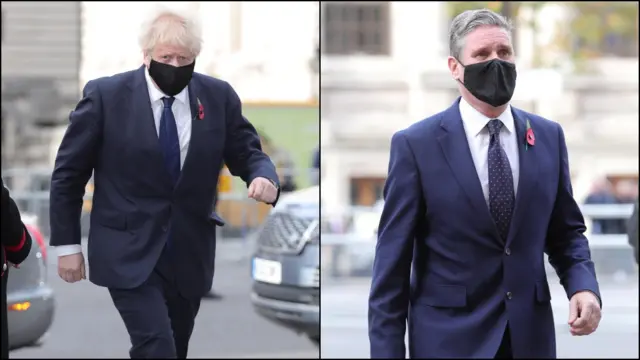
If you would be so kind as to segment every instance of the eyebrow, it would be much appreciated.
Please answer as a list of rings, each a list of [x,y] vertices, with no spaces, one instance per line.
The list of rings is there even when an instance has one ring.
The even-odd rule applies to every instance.
[[[490,52],[493,50],[493,46],[486,46],[479,48],[472,51],[470,55],[475,56],[483,52]],[[502,44],[498,45],[497,44],[497,49],[500,50],[507,50],[511,52],[513,51],[512,47],[508,45]]]
[[[163,52],[161,56],[175,56],[184,57],[188,57],[187,55],[179,53],[173,52],[165,52],[164,54]]]

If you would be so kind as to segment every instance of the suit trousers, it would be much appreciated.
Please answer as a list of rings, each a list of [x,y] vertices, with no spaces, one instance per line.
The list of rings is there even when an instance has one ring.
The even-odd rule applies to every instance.
[[[166,245],[157,264],[147,281],[134,289],[109,289],[112,299],[124,322],[131,340],[130,358],[135,359],[164,358],[176,358],[183,359],[187,357],[189,341],[193,330],[195,319],[199,309],[201,298],[193,299],[188,299],[182,296],[178,291],[172,269],[174,269]]]

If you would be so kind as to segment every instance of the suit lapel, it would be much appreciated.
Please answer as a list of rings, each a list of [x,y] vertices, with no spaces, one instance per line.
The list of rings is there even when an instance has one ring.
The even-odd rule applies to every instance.
[[[155,167],[160,169],[161,179],[165,185],[170,186],[171,180],[168,172],[165,167],[162,153],[160,149],[159,139],[149,96],[149,92],[145,76],[145,67],[144,65],[135,72],[133,81],[130,86],[132,94],[130,106],[133,115],[132,119],[135,127],[135,134],[139,134],[135,140],[141,142],[137,145],[145,149],[150,149],[151,159],[154,163]]]
[[[490,223],[495,236],[500,237],[484,197],[481,185],[471,154],[459,110],[459,104],[460,98],[449,109],[444,112],[440,125],[442,132],[438,139],[446,159],[457,181],[463,190],[473,207],[475,207],[482,221]]]
[[[526,211],[531,200],[531,196],[535,193],[535,188],[538,181],[538,169],[537,150],[533,147],[525,148],[525,142],[527,115],[523,112],[512,107],[512,112],[516,129],[518,150],[519,152],[519,178],[515,202],[515,206],[511,221],[509,234],[507,240],[508,245],[517,235],[518,230],[522,227],[522,222],[526,220]]]

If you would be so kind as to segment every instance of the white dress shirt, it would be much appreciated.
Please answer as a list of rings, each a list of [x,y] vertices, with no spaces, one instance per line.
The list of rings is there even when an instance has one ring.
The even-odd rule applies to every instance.
[[[188,86],[175,96],[175,100],[172,105],[172,110],[176,123],[180,147],[180,168],[184,165],[190,142],[192,127],[192,117],[188,92]],[[160,122],[164,106],[162,98],[167,96],[155,86],[148,72],[145,68],[145,77],[147,84],[156,130],[159,137]],[[64,256],[82,252],[81,245],[74,244],[68,245],[57,246],[56,249],[58,256]]]
[[[481,185],[486,202],[489,203],[488,151],[490,142],[490,135],[487,126],[488,122],[493,119],[487,117],[476,110],[461,97],[459,108],[471,154]],[[514,184],[514,196],[517,189],[519,178],[519,157],[517,137],[513,116],[509,105],[503,113],[496,118],[504,124],[500,132],[500,143],[506,154],[511,167]]]

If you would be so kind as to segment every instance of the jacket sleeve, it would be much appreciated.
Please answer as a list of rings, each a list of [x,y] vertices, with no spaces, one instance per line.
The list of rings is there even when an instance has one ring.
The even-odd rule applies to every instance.
[[[271,205],[275,206],[280,196],[280,185],[278,176],[274,165],[269,156],[264,153],[260,142],[260,138],[255,128],[242,114],[242,106],[240,98],[229,84],[227,90],[228,91],[226,104],[227,114],[227,130],[224,153],[224,161],[232,175],[241,177],[248,187],[254,179],[258,177],[262,177],[271,181],[278,189],[278,193],[276,199]]]
[[[8,189],[2,184],[1,212],[2,216],[1,227],[1,241],[6,254],[6,260],[12,263],[17,264],[21,263],[29,254],[31,247],[31,238],[21,219],[20,213],[15,202],[10,196]]]
[[[373,272],[369,298],[368,323],[370,346],[370,358],[375,359],[404,359],[406,355],[405,339],[409,309],[411,267],[414,256],[415,242],[414,240],[421,216],[426,210],[426,205],[423,199],[416,159],[403,132],[399,132],[392,136],[388,175],[384,188],[384,206],[380,220],[373,267]]]
[[[601,307],[602,302],[594,264],[591,258],[591,253],[587,239],[584,234],[586,228],[583,216],[580,209],[573,196],[567,150],[564,134],[561,127],[557,125],[558,132],[560,165],[558,189],[554,206],[547,234],[546,247],[545,251],[548,255],[549,262],[554,268],[569,298],[579,291],[590,291],[598,297]]]
[[[49,241],[51,246],[81,245],[81,230],[80,221],[83,199],[86,186],[92,175],[99,153],[102,139],[103,107],[97,80],[91,80],[84,86],[83,97],[69,116],[69,124],[63,137],[56,156],[55,165],[51,178],[50,203],[50,226],[51,232]]]

